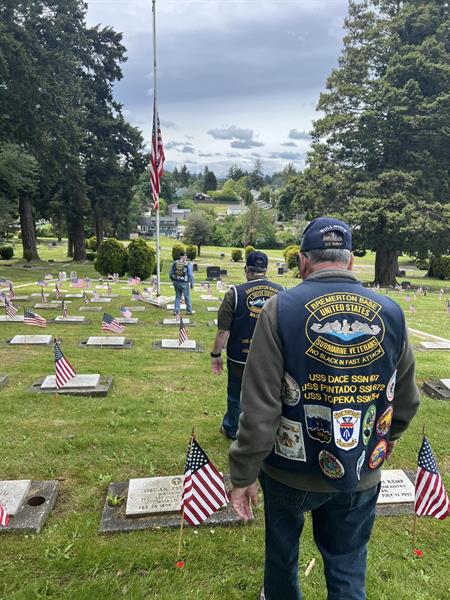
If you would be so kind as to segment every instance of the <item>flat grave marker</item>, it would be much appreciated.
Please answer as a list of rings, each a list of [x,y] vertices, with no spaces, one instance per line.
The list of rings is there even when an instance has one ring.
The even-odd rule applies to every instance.
[[[450,349],[450,342],[442,341],[432,342],[434,341],[424,341],[419,343],[419,348],[430,351],[430,350],[449,351]]]
[[[376,512],[377,516],[392,516],[404,514],[414,514],[414,504],[415,490],[414,483],[415,473],[411,471],[406,471],[399,469],[387,469],[381,471],[381,487],[379,496],[377,502]]]
[[[61,308],[61,304],[56,302],[53,302],[49,303],[41,303],[35,304],[33,308],[38,309],[45,309],[43,310],[52,309],[57,309]]]
[[[78,315],[72,316],[64,317],[61,315],[57,315],[59,316],[55,317],[54,322],[59,323],[83,323],[87,322],[87,321],[86,317],[82,316],[76,316]]]
[[[98,306],[94,307],[90,306],[83,306],[79,308],[79,311],[88,312],[100,312],[104,309],[102,307]]]
[[[69,294],[65,294],[65,298],[83,298],[83,294],[73,293],[67,293]]]
[[[12,322],[10,323],[17,322],[23,322],[24,320],[24,315],[15,315],[14,317],[10,317],[3,315],[1,315],[0,318],[0,322]]]
[[[8,377],[6,374],[0,374],[0,389],[6,386],[8,383],[9,378]]]
[[[203,294],[199,297],[203,300],[206,301],[218,301],[219,299],[220,298],[211,295]]]
[[[175,319],[163,319],[163,325],[167,325],[174,326],[174,325],[179,326],[180,322],[180,320],[178,320],[174,318]],[[190,325],[192,324],[189,318],[183,318],[183,323],[186,325]]]
[[[102,297],[95,298],[91,298],[90,301],[92,303],[109,303],[111,302],[111,298],[102,296]]]
[[[111,349],[128,349],[132,347],[132,341],[126,339],[122,336],[91,336],[85,341],[80,343],[80,346],[85,347]]]
[[[426,394],[433,398],[440,400],[450,400],[450,379],[442,379],[440,380],[428,380],[424,382],[423,387]]]
[[[167,305],[167,310],[175,310],[175,304],[172,303]],[[185,303],[181,303],[180,308],[180,310],[186,310],[186,305]]]
[[[136,325],[139,323],[139,319],[138,318],[130,317],[131,318],[123,317],[117,317],[116,319],[118,323],[125,325]]]
[[[180,349],[178,350],[188,349],[195,350],[197,347],[195,340],[187,340],[180,345],[179,340],[175,339],[161,339],[161,348],[166,349]]]
[[[16,335],[9,341],[10,345],[49,345],[52,341],[52,335]]]
[[[217,312],[219,309],[219,307],[213,307],[209,306],[208,308],[207,306],[207,312]]]
[[[64,385],[64,389],[77,388],[91,388],[95,387],[99,384],[100,380],[100,374],[78,374]],[[44,380],[41,385],[41,390],[57,390],[56,385],[56,379],[54,375],[48,375]]]
[[[31,480],[8,480],[6,481],[0,481],[0,503],[6,510],[10,516],[14,517],[19,509],[31,485]]]
[[[160,477],[133,479],[129,480],[128,494],[125,513],[127,517],[143,516],[155,513],[178,512],[181,506],[181,499],[184,475],[169,477]]]
[[[59,481],[44,481],[24,480],[22,481],[0,481],[0,503],[3,504],[10,515],[9,523],[7,527],[0,527],[0,534],[17,533],[17,532],[38,534],[42,529],[56,502],[59,489]]]

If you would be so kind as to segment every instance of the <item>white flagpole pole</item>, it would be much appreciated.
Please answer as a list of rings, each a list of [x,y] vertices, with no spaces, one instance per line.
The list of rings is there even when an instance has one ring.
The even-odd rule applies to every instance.
[[[153,108],[154,112],[153,119],[153,128],[155,136],[154,139],[152,134],[152,144],[155,143],[154,153],[155,151],[155,157],[158,157],[158,152],[159,148],[158,141],[157,114],[157,77],[156,54],[156,0],[152,0],[153,26],[153,76],[154,98],[154,104]],[[156,237],[157,285],[157,296],[160,296],[160,221],[159,198],[159,193],[158,195],[158,207],[156,213]]]

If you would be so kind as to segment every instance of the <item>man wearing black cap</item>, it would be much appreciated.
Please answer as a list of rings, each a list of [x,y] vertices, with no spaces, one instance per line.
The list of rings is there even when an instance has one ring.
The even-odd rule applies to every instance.
[[[214,374],[219,375],[223,369],[221,353],[227,343],[227,365],[228,375],[227,398],[227,411],[223,419],[221,430],[224,435],[230,439],[236,439],[240,410],[240,398],[242,377],[254,330],[261,310],[267,300],[279,292],[283,287],[266,279],[266,273],[268,265],[268,258],[266,254],[255,250],[248,255],[244,269],[246,274],[247,282],[233,287],[226,293],[218,313],[218,329],[211,354],[211,367]]]
[[[264,492],[266,560],[263,586],[259,598],[270,600],[299,600],[301,596],[298,580],[299,539],[304,525],[304,511],[311,511],[314,538],[323,558],[329,600],[364,600],[367,547],[373,524],[380,482],[380,468],[415,415],[420,400],[414,377],[414,359],[408,339],[403,312],[393,300],[361,285],[352,273],[351,232],[347,224],[336,219],[320,218],[311,222],[304,231],[299,258],[303,283],[266,302],[258,320],[243,379],[238,439],[230,448],[231,498],[234,509],[245,520],[251,518],[250,500],[255,506],[258,500],[257,476]]]

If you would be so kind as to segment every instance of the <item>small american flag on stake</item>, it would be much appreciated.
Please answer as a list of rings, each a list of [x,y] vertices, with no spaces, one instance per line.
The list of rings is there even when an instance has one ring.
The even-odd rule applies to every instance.
[[[10,280],[9,285],[9,300],[13,300],[15,296],[15,295],[13,287],[13,284]]]
[[[114,333],[122,333],[125,331],[125,327],[118,322],[115,318],[105,312],[102,319],[102,330],[106,331],[110,331]]]
[[[182,498],[182,513],[185,520],[191,525],[198,525],[205,521],[212,514],[228,504],[229,499],[226,491],[222,474],[216,468],[207,456],[196,440],[193,435],[187,451]]]
[[[24,324],[34,326],[42,327],[46,327],[46,323],[47,325],[46,319],[40,316],[35,313],[30,309],[24,309]]]
[[[179,334],[179,344],[180,346],[185,342],[188,340],[188,335],[182,318],[180,315]]]
[[[122,317],[126,318],[130,318],[132,317],[132,313],[130,309],[127,307],[122,306],[120,309],[120,310]]]
[[[5,310],[7,317],[13,318],[16,314],[17,313],[17,309],[10,303],[6,297],[5,298]]]
[[[58,283],[55,283],[55,295],[57,300],[61,299],[61,292],[60,287]]]
[[[435,461],[428,439],[424,436],[418,457],[418,467],[416,475],[415,494],[415,513],[420,516],[431,516],[443,520],[450,514],[450,506],[449,499],[444,486]]]
[[[55,367],[56,385],[57,389],[61,389],[63,387],[71,380],[75,377],[76,373],[71,365],[65,357],[62,352],[59,345],[55,339],[54,351],[55,361]]]
[[[154,102],[153,109],[153,120],[152,135],[150,159],[150,165],[151,187],[153,202],[153,208],[158,211],[159,208],[160,181],[163,175],[163,167],[165,158],[161,132],[159,117],[156,108],[156,102]],[[155,133],[155,120],[156,122],[157,131]]]
[[[43,290],[43,287],[41,287],[41,301],[42,303],[46,303],[48,302]]]
[[[0,526],[7,527],[9,522],[9,516],[4,506],[0,504]]]
[[[90,300],[88,296],[85,291],[84,289],[83,292],[83,300],[85,304],[91,303],[90,302]]]
[[[68,318],[68,310],[66,305],[63,299],[62,304],[62,315],[64,319]]]

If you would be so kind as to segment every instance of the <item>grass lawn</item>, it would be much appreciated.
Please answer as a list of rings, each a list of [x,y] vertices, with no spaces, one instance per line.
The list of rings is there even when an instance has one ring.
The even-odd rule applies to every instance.
[[[196,327],[188,327],[189,336],[205,346],[204,354],[152,350],[152,340],[177,336],[176,329],[162,328],[160,321],[171,313],[147,305],[144,313],[135,313],[141,324],[127,327],[126,337],[135,340],[131,350],[79,349],[79,341],[100,333],[101,313],[84,313],[92,324],[48,326],[46,332],[62,337],[62,349],[77,371],[114,375],[113,392],[106,398],[74,398],[50,395],[30,395],[26,390],[35,379],[53,372],[52,347],[15,348],[0,344],[1,371],[9,374],[10,385],[2,390],[2,442],[0,448],[1,479],[60,479],[61,487],[56,506],[40,535],[1,535],[0,599],[23,600],[54,598],[75,600],[158,599],[256,599],[263,573],[263,509],[256,509],[256,524],[246,527],[185,530],[184,542],[185,569],[174,568],[179,531],[148,531],[104,537],[97,532],[108,483],[140,477],[183,473],[186,444],[193,424],[199,440],[219,469],[227,471],[228,443],[219,432],[226,396],[226,375],[216,378],[211,375],[209,352],[215,332],[212,322],[215,314],[207,312],[198,287],[193,294]],[[378,518],[369,549],[368,600],[443,600],[450,597],[450,584],[448,576],[450,520],[420,519],[417,528],[418,547],[425,553],[422,559],[414,558],[411,551],[412,517]],[[448,489],[450,489],[450,453],[449,448],[450,404],[423,396],[419,413],[389,462],[389,467],[414,469],[424,425]],[[406,310],[407,322],[414,328],[450,339],[450,315],[446,312],[445,299],[450,296],[450,283],[427,279],[405,258],[400,259],[409,281],[432,288],[426,297],[419,294],[414,302],[418,312],[410,313],[404,292],[389,292]],[[32,272],[14,259],[10,268],[0,262],[0,277],[11,278],[24,294],[40,290],[34,283],[47,272],[56,275],[60,269],[96,278],[92,263],[74,264],[64,258],[64,244],[51,249],[44,243],[39,249],[43,263],[36,263]],[[326,594],[319,554],[313,542],[309,518],[302,539],[301,570],[314,556],[319,563],[308,578],[301,578],[305,598],[325,599]],[[230,248],[204,247],[198,265],[197,283],[206,277],[206,264],[221,264],[228,272],[225,282],[243,282],[243,264],[230,262]],[[420,385],[426,378],[450,378],[450,353],[417,352],[417,380]],[[19,333],[45,333],[18,323],[0,324],[1,342]],[[172,295],[167,274],[173,240],[163,239],[163,295]],[[121,296],[103,307],[117,317],[120,305],[130,305],[130,293],[117,283],[113,290]],[[356,260],[356,273],[367,282],[373,277],[373,254]],[[281,260],[281,251],[269,251],[271,277],[289,287],[299,282],[287,276],[276,277],[275,260]],[[77,314],[82,300],[72,299],[68,314]],[[47,319],[57,315],[58,311],[41,311]],[[438,289],[447,287],[447,295],[439,300]]]

